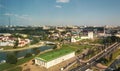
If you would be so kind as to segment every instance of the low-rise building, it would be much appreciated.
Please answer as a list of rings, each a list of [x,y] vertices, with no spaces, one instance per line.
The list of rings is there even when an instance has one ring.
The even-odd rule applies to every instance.
[[[117,34],[114,36],[119,37],[120,37],[120,34]]]
[[[35,64],[48,68],[53,66],[64,61],[69,59],[75,56],[75,51],[74,53],[73,49],[69,48],[62,48],[54,51],[52,51],[42,54],[39,56],[35,58]]]
[[[93,32],[88,32],[88,36],[81,36],[81,39],[93,39],[94,37]]]
[[[72,36],[71,38],[71,42],[76,42],[81,40],[82,39],[78,36]]]
[[[22,47],[30,43],[30,40],[28,39],[17,38],[9,36],[0,36],[0,46],[14,46],[14,45],[16,41],[14,41],[18,39],[18,44],[19,42],[18,47]]]
[[[93,32],[88,32],[88,35],[86,36],[80,36],[82,37],[78,36],[80,35],[74,36],[71,37],[71,42],[75,42],[79,41],[83,39],[94,39],[94,37]]]

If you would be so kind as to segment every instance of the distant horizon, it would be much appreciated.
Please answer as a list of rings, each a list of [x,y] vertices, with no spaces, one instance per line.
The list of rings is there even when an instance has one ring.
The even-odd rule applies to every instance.
[[[70,25],[85,26],[106,26],[104,25],[113,26],[120,26],[120,8],[120,0],[0,0],[0,26],[10,25],[23,26],[42,26],[46,25],[57,26],[61,25],[62,26]]]
[[[84,27],[82,26],[87,27],[106,27],[104,26],[113,27],[120,27],[120,25],[0,25],[0,27],[10,27],[8,26],[15,27],[41,27],[46,26],[47,27],[51,26],[56,27]]]

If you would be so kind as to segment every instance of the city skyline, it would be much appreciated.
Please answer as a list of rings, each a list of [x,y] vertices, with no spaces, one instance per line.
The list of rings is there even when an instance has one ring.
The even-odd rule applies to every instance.
[[[88,26],[94,25],[98,26],[99,25],[118,25],[119,27],[120,21],[120,7],[119,0],[33,0],[0,0],[0,25],[9,25],[9,19],[10,17],[11,25],[90,25]]]

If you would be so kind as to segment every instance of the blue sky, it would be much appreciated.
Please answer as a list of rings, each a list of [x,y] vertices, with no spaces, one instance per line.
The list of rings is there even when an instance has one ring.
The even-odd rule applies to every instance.
[[[100,25],[119,25],[120,23],[120,0],[0,0],[0,25],[8,25],[8,18],[10,17],[12,26],[13,25],[97,25],[95,26]]]

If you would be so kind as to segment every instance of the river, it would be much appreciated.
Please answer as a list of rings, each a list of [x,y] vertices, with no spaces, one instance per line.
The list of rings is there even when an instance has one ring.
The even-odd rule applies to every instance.
[[[23,57],[28,53],[36,54],[35,53],[35,49],[41,50],[39,51],[42,52],[46,50],[51,49],[54,47],[52,46],[41,46],[37,48],[25,49],[27,50],[14,51],[4,52],[0,52],[0,63],[2,60],[6,60],[7,53],[11,52],[15,53],[16,57],[19,58]]]

